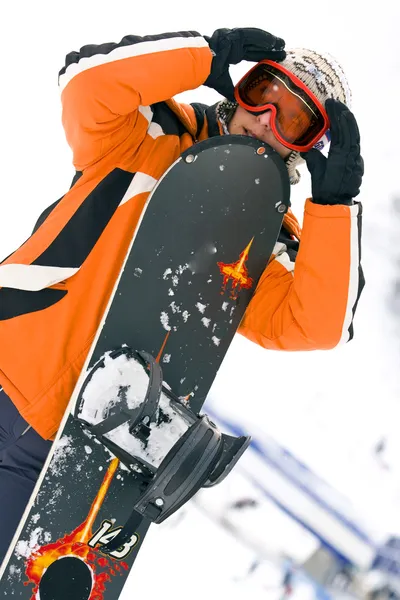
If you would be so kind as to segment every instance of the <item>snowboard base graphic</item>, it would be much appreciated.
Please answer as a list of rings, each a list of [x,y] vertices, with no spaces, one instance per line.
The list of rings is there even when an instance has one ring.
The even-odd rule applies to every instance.
[[[130,537],[111,551],[108,546],[121,531],[148,483],[140,469],[125,464],[90,431],[74,418],[74,409],[89,372],[112,352],[125,347],[149,353],[161,368],[164,385],[187,410],[198,414],[270,257],[289,203],[290,186],[284,161],[267,145],[245,136],[226,136],[199,143],[184,153],[158,183],[150,196],[120,276],[49,456],[0,572],[0,596],[34,600],[117,600],[146,534],[150,521],[144,517]],[[151,462],[157,452],[159,424],[153,430],[155,440],[151,450],[148,438],[141,441],[141,455]],[[167,435],[175,428],[173,419]],[[136,388],[134,383],[123,388]]]

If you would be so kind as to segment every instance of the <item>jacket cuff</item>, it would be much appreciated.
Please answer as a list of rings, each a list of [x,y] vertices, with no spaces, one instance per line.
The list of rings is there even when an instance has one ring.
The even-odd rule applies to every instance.
[[[337,205],[322,205],[314,203],[311,198],[307,198],[305,205],[304,213],[315,217],[324,218],[347,218],[350,213],[350,217],[355,217],[361,214],[362,210],[362,204],[356,202],[351,206],[339,204]]]

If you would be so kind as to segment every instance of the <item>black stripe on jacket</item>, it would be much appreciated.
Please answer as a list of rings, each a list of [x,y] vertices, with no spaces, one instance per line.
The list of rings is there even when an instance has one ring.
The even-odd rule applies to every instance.
[[[83,58],[89,58],[96,55],[101,54],[105,55],[108,54],[117,48],[144,42],[152,42],[164,39],[180,37],[184,38],[201,37],[201,34],[195,31],[183,31],[179,32],[173,32],[154,35],[150,35],[142,37],[135,35],[128,35],[123,37],[119,43],[113,43],[113,42],[96,45],[92,44],[81,47],[79,51],[72,51],[66,56],[65,65],[59,72],[59,76],[63,75],[71,64],[77,63]]]
[[[35,265],[74,268],[79,268],[87,258],[117,209],[135,174],[116,168],[104,178],[86,198],[50,245],[31,264]],[[36,291],[29,291],[7,288],[0,288],[0,321],[45,309],[60,301],[68,292],[63,290],[47,289]]]

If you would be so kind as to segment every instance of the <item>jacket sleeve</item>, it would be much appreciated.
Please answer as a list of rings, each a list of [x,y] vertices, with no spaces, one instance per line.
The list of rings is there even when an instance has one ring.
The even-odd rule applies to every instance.
[[[73,152],[73,161],[76,169],[81,170],[108,152],[130,134],[140,119],[140,108],[166,100],[181,92],[199,87],[207,78],[211,70],[212,53],[206,40],[197,32],[189,31],[142,37],[132,35],[124,37],[119,43],[109,43],[101,45],[89,45],[67,55],[65,63],[59,74],[62,105],[62,120],[68,142]]]
[[[297,252],[280,237],[274,251],[274,258],[265,269],[238,331],[251,340],[268,349],[294,351],[331,349],[353,338],[353,316],[365,281],[360,263],[361,221],[362,206],[358,202],[352,206],[320,206],[307,199],[300,245]]]

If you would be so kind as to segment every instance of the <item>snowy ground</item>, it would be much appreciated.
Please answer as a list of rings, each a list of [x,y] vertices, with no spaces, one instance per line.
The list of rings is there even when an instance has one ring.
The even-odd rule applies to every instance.
[[[304,46],[331,52],[345,66],[353,92],[353,108],[359,122],[366,172],[360,198],[364,205],[364,235],[363,260],[367,283],[355,320],[355,340],[336,351],[288,354],[266,352],[237,336],[209,395],[219,408],[241,420],[249,430],[256,423],[352,500],[359,510],[380,527],[400,533],[400,519],[397,508],[400,500],[399,424],[399,340],[394,317],[386,310],[398,256],[396,227],[391,210],[392,199],[400,194],[397,171],[399,127],[396,117],[400,85],[399,5],[391,5],[388,0],[367,6],[364,2],[341,0],[331,3],[314,0],[234,6],[205,0],[196,8],[181,0],[146,5],[120,0],[112,2],[71,0],[61,12],[58,3],[24,1],[2,7],[0,21],[2,91],[0,95],[1,131],[0,162],[2,169],[1,187],[0,256],[6,256],[28,237],[38,213],[67,191],[72,177],[71,156],[62,133],[56,76],[66,53],[85,44],[117,40],[129,33],[141,35],[192,28],[208,35],[218,27],[259,26],[285,38],[288,46]],[[227,597],[233,600],[246,596],[256,600],[278,598],[276,569],[270,566],[241,582],[256,553],[213,524],[196,506],[189,506],[182,522],[152,527],[121,600],[127,600],[137,594],[197,599]],[[306,552],[315,542],[282,516],[278,517],[272,505],[259,525],[272,552]],[[306,170],[301,183],[292,193],[293,209],[301,219],[304,200],[310,193],[310,182]],[[204,88],[181,95],[185,101],[215,102],[219,97],[212,91]],[[379,466],[372,451],[383,435],[388,441],[385,459],[389,469]],[[304,599],[316,594],[304,583],[296,592]],[[242,64],[231,69],[236,80],[250,65]]]
[[[272,555],[270,559],[267,553],[253,574],[249,574],[252,564],[259,557],[258,553],[247,547],[232,534],[214,525],[204,513],[192,503],[186,510],[186,514],[181,523],[167,522],[149,533],[149,540],[146,539],[147,550],[143,547],[136,565],[137,581],[133,572],[120,600],[127,600],[134,591],[139,596],[147,590],[150,581],[143,575],[151,564],[157,567],[157,577],[151,579],[153,596],[163,593],[178,599],[189,597],[193,600],[204,600],[204,598],[229,598],[233,600],[241,600],[246,597],[256,600],[277,600],[282,592],[282,571],[280,565]],[[309,581],[301,579],[296,589],[295,600],[315,598],[315,589]]]

